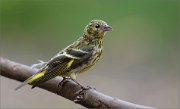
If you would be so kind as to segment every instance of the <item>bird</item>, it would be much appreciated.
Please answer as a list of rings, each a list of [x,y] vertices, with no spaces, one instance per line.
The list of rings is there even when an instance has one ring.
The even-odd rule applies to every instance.
[[[33,86],[31,87],[34,88],[40,84],[41,84],[57,76],[68,77],[73,80],[76,80],[77,74],[83,73],[84,72],[88,70],[94,65],[96,64],[101,57],[102,56],[103,48],[104,37],[107,32],[112,30],[112,26],[111,28],[105,21],[101,20],[93,20],[86,26],[85,27],[83,33],[76,41],[59,52],[48,61],[47,62],[39,61],[42,63],[34,65],[33,67],[35,67],[41,65],[36,74],[33,75],[27,79],[20,85],[16,88],[14,89],[17,90],[25,85],[29,84]]]

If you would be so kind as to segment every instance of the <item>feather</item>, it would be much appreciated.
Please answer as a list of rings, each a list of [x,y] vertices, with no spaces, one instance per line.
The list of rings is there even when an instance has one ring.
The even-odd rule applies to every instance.
[[[35,74],[27,79],[20,85],[16,88],[14,89],[17,90],[24,86],[28,84],[30,84],[37,80],[43,76],[44,76],[45,72],[43,71],[44,72],[40,72],[36,74]]]
[[[31,65],[31,69],[39,69],[41,68],[46,64],[48,63],[41,60],[37,60],[39,61],[39,63],[33,64]]]

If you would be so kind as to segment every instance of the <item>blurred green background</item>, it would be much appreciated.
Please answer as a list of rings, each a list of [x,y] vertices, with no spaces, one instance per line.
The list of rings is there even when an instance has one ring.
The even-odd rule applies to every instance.
[[[95,0],[14,0],[0,0],[1,10],[1,32],[0,43],[1,51],[0,55],[14,61],[28,65],[36,63],[38,59],[46,61],[56,54],[59,51],[77,39],[81,35],[84,28],[92,19],[102,19],[112,26],[114,30],[108,33],[105,38],[103,58],[92,69],[81,75],[76,79],[81,83],[93,86],[99,91],[116,98],[139,104],[161,108],[180,108],[180,24],[179,19],[180,13],[180,4],[179,0]],[[21,83],[19,82],[2,77],[1,77],[1,108],[80,108],[81,106],[75,104],[61,97],[38,88],[31,90],[29,85],[16,92],[13,89]]]

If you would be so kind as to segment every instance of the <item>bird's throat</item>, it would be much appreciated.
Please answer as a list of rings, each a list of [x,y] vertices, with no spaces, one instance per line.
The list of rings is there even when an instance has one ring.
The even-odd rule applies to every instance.
[[[91,38],[91,36],[83,36],[82,40],[80,41],[83,42],[84,42],[85,46],[88,45],[94,46],[95,47],[102,48],[103,46],[103,36],[101,37]]]

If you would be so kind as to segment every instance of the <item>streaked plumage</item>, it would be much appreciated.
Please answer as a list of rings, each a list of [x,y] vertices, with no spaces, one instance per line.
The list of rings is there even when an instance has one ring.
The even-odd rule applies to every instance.
[[[41,67],[37,73],[29,78],[22,84],[18,87],[17,86],[16,90],[27,84],[29,84],[33,85],[32,88],[36,87],[36,86],[53,78],[57,76],[69,77],[74,80],[76,79],[76,75],[79,73],[81,73],[87,70],[97,62],[101,56],[103,48],[103,38],[106,32],[111,30],[112,29],[111,27],[107,25],[107,23],[101,20],[92,20],[85,28],[82,36],[76,41],[72,44],[67,47],[61,51],[47,62],[48,63],[42,63],[43,66]],[[40,67],[37,65],[36,65],[36,66]]]

